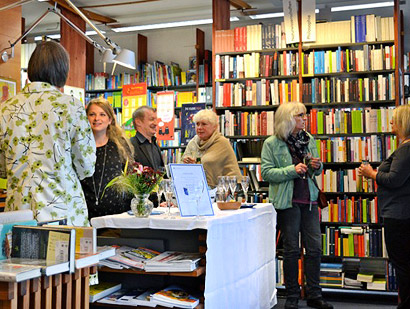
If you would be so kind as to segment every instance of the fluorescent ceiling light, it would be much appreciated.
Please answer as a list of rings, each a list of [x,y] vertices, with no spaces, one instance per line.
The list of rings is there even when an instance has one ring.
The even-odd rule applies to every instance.
[[[352,10],[356,10],[373,8],[377,8],[394,6],[394,2],[392,1],[388,2],[383,2],[367,4],[354,5],[346,6],[333,7],[331,8],[331,12],[345,11]]]
[[[188,26],[195,25],[212,24],[213,20],[211,19],[201,19],[203,20],[199,20],[185,21],[177,22],[163,23],[146,25],[134,26],[127,27],[113,28],[112,30],[115,32],[126,32],[135,31],[146,30],[159,29],[170,28]]]
[[[254,15],[250,15],[248,16],[252,19],[265,19],[270,18],[283,17],[284,15],[284,13],[282,12],[278,12],[276,13],[260,14]],[[315,9],[315,13],[317,14],[319,13],[319,9]]]
[[[60,39],[61,37],[61,35],[59,34],[53,34],[49,35],[44,35],[47,37],[53,39]],[[43,37],[44,36],[37,36],[33,39],[36,41],[41,41]]]
[[[230,20],[231,22],[235,21],[239,21],[239,18],[235,16],[231,17],[230,16]]]

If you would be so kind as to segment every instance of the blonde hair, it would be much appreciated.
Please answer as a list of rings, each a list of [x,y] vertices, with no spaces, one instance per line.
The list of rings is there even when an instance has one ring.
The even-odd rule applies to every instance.
[[[306,113],[306,108],[303,103],[297,102],[289,102],[285,103],[282,103],[278,108],[275,113],[274,134],[280,139],[286,142],[289,136],[295,128],[296,122],[294,116],[302,113]]]
[[[393,121],[396,125],[399,132],[398,132],[401,136],[403,138],[409,138],[410,136],[410,105],[406,104],[407,105],[402,105],[396,108],[395,109],[393,113]]]
[[[105,98],[99,97],[101,98],[92,99],[87,106],[86,111],[88,116],[89,109],[93,105],[98,106],[107,114],[111,121],[107,128],[107,134],[108,138],[116,144],[120,157],[122,163],[126,163],[127,159],[131,162],[133,161],[133,147],[128,139],[125,135],[124,131],[121,127],[117,125],[115,115],[111,105]]]
[[[214,112],[210,109],[203,109],[205,110],[200,110],[199,112],[195,114],[193,118],[193,122],[196,123],[199,121],[207,121],[214,126],[218,127],[218,117],[215,112]]]

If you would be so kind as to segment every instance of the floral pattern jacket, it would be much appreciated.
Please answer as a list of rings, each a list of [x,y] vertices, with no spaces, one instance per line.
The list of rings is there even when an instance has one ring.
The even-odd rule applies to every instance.
[[[94,137],[82,102],[61,92],[55,87],[47,83],[39,82],[33,82],[25,87],[21,93],[3,103],[0,107],[0,177],[7,178],[7,190],[6,211],[32,209],[35,217],[39,221],[44,221],[66,217],[69,224],[79,226],[88,225],[88,213],[83,191],[79,180],[93,175],[96,156],[96,147]]]

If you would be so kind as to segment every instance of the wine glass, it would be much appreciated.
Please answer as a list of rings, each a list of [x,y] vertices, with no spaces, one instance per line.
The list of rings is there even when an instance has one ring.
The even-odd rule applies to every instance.
[[[303,163],[307,166],[309,165],[310,161],[312,158],[312,154],[310,153],[306,153],[304,157],[303,158]],[[303,174],[302,179],[306,179],[306,176],[307,172]]]
[[[197,181],[199,182],[194,182],[192,185],[192,193],[196,203],[196,219],[200,219],[200,211],[199,207],[200,203],[204,190],[205,187],[203,181]]]
[[[229,176],[222,176],[224,180],[223,181],[223,186],[225,194],[225,200],[226,202],[228,198],[229,186]]]
[[[158,199],[158,205],[162,204],[161,203],[161,200],[162,196],[164,193],[165,189],[164,188],[165,184],[164,180],[166,179],[163,179],[158,185],[157,197]]]
[[[228,177],[229,187],[232,195],[232,199],[235,199],[235,193],[237,185],[237,180],[236,176],[226,176]]]
[[[245,196],[245,203],[247,203],[248,198],[247,191],[248,193],[250,179],[249,176],[243,176],[241,180],[242,191],[243,189]]]
[[[164,179],[166,180],[163,180],[164,184],[164,189],[165,197],[167,204],[168,209],[167,218],[171,218],[172,220],[170,208],[171,208],[171,202],[173,194],[173,185],[172,180],[168,179]]]
[[[215,199],[216,202],[223,202],[224,200],[224,189],[223,185],[218,183],[216,190],[216,194]]]

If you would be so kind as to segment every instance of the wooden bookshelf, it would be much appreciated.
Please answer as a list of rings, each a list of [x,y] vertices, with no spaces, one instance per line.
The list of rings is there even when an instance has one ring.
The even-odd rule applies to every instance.
[[[170,276],[183,277],[198,277],[205,274],[205,267],[203,266],[199,266],[198,268],[191,272],[147,272],[142,270],[120,269],[121,270],[104,267],[99,268],[99,272],[114,273],[129,274],[150,275]]]

